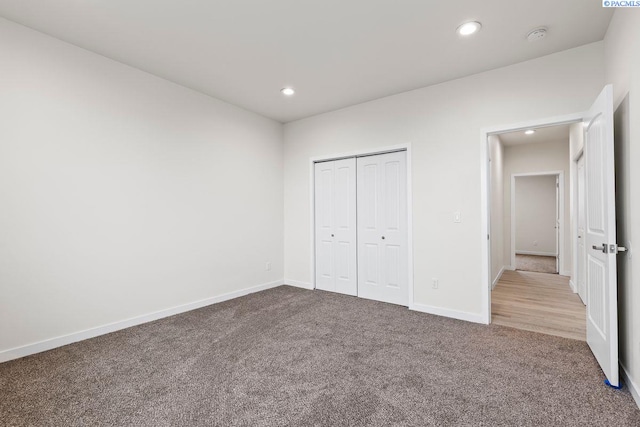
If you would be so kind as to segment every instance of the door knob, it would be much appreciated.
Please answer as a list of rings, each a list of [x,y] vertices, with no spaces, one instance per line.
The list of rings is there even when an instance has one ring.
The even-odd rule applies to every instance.
[[[334,234],[331,234],[331,237],[334,237]]]
[[[593,245],[592,248],[592,249],[596,250],[601,251],[604,253],[607,253],[608,251],[608,246],[605,244],[603,244],[600,246]]]
[[[385,236],[382,236],[381,239],[384,240],[385,238]]]

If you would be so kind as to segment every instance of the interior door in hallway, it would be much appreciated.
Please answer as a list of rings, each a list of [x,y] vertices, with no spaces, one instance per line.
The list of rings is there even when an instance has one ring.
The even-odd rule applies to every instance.
[[[560,224],[561,220],[560,209],[561,200],[560,195],[560,179],[559,175],[556,175],[555,180],[555,254],[556,254],[555,258],[556,266],[555,271],[560,273],[560,267],[559,263],[560,255]]]
[[[402,305],[408,305],[408,234],[407,201],[406,152],[397,152],[357,158],[358,240],[358,296],[365,298]]]
[[[357,296],[356,219],[356,158],[315,163],[315,237],[316,265],[316,288],[350,295]]]
[[[578,293],[582,301],[585,305],[587,300],[586,291],[586,259],[585,236],[585,196],[584,155],[581,155],[577,162],[577,216],[578,220],[577,229],[577,247],[578,247],[576,259],[577,285]]]

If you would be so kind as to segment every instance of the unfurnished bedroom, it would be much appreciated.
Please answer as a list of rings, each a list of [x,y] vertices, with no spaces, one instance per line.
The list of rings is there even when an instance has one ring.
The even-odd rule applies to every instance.
[[[184,2],[140,0],[49,1],[0,0],[0,426],[411,426],[640,425],[640,261],[634,250],[640,239],[638,176],[640,129],[640,6],[632,2],[585,0],[399,1],[196,0]]]

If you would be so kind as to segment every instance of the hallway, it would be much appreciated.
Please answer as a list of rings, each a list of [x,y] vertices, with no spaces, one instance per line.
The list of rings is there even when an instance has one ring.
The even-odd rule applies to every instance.
[[[492,323],[505,326],[585,341],[586,337],[586,309],[578,295],[573,293],[569,285],[569,277],[552,274],[518,271],[505,271],[492,293]]]

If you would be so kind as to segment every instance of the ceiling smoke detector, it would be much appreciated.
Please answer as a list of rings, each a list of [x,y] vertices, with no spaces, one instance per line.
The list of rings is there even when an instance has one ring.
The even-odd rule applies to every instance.
[[[529,32],[527,36],[527,40],[530,42],[533,42],[541,40],[546,37],[548,29],[545,27],[539,27]]]

